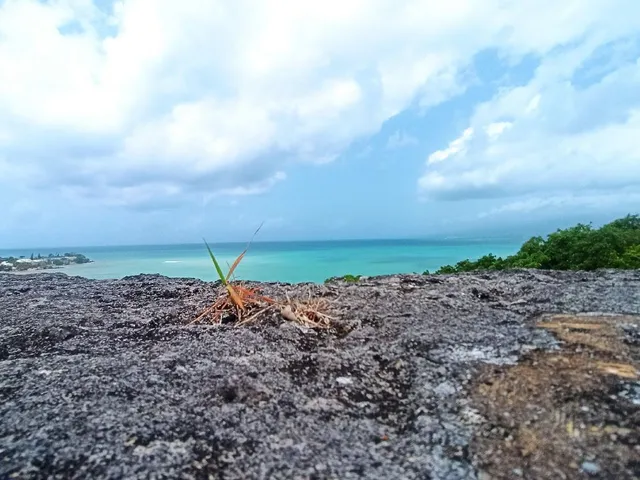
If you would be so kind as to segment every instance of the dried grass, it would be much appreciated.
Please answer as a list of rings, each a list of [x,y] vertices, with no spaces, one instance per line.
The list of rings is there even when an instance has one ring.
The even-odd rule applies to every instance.
[[[329,308],[329,304],[325,299],[309,298],[304,301],[295,300],[291,301],[288,297],[286,302],[282,303],[278,306],[282,317],[286,320],[300,324],[305,327],[323,329],[331,328],[335,322],[335,318],[328,315]]]
[[[202,323],[221,324],[229,319],[236,326],[245,326],[257,323],[270,315],[280,316],[283,320],[295,323],[308,328],[321,329],[328,329],[335,325],[335,318],[329,315],[330,305],[325,299],[309,298],[304,300],[292,299],[288,298],[283,301],[277,301],[260,294],[259,290],[255,288],[251,289],[236,285],[231,285],[242,303],[242,309],[228,293],[228,289],[218,297],[214,303],[208,307],[196,318],[190,324]]]

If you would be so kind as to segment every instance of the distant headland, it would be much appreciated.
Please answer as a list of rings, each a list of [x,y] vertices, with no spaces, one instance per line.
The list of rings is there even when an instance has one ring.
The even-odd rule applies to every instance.
[[[29,257],[22,256],[18,257],[0,257],[0,272],[18,272],[32,270],[53,269],[75,264],[82,264],[93,262],[83,254],[75,253],[65,253],[63,254],[50,254],[46,256],[39,254],[35,255],[33,254]]]

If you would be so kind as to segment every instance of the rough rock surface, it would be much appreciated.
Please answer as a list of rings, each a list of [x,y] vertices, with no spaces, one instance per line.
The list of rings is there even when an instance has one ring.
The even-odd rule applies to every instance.
[[[332,332],[317,332],[274,320],[250,327],[185,325],[217,295],[219,285],[190,279],[138,276],[116,281],[95,281],[58,274],[0,275],[0,479],[9,478],[399,478],[414,479],[520,478],[639,478],[640,385],[636,377],[639,358],[640,271],[582,273],[523,271],[452,276],[395,276],[364,279],[355,284],[336,282],[326,285],[262,285],[264,293],[274,297],[312,295],[330,299],[341,326]],[[557,323],[539,328],[541,314],[626,313],[603,331],[606,320],[568,324],[560,336]],[[558,460],[535,441],[528,451],[523,439],[540,437],[545,420],[559,410],[556,442],[570,458]],[[536,368],[566,364],[581,358],[593,362],[600,354],[610,363],[589,364],[571,389],[573,367],[558,367],[563,384],[550,374],[535,376]],[[584,339],[586,334],[607,331],[606,342]]]

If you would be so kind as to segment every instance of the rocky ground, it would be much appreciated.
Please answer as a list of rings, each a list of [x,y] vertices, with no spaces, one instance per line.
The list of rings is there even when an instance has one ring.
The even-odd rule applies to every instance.
[[[339,324],[331,331],[312,331],[271,318],[251,327],[187,325],[219,292],[218,285],[192,280],[140,275],[117,281],[94,281],[58,274],[0,275],[0,478],[225,478],[379,478],[390,479],[593,478],[632,479],[640,476],[640,271],[581,273],[525,271],[452,276],[395,276],[364,279],[356,284],[336,282],[326,285],[263,285],[264,293],[279,298],[311,295],[328,299]]]

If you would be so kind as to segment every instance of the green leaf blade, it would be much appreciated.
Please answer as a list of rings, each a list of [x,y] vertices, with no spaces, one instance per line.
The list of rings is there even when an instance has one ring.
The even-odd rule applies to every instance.
[[[227,286],[227,280],[218,262],[209,246],[206,241],[206,240],[203,239],[211,259],[214,265],[218,275],[223,285]]]

